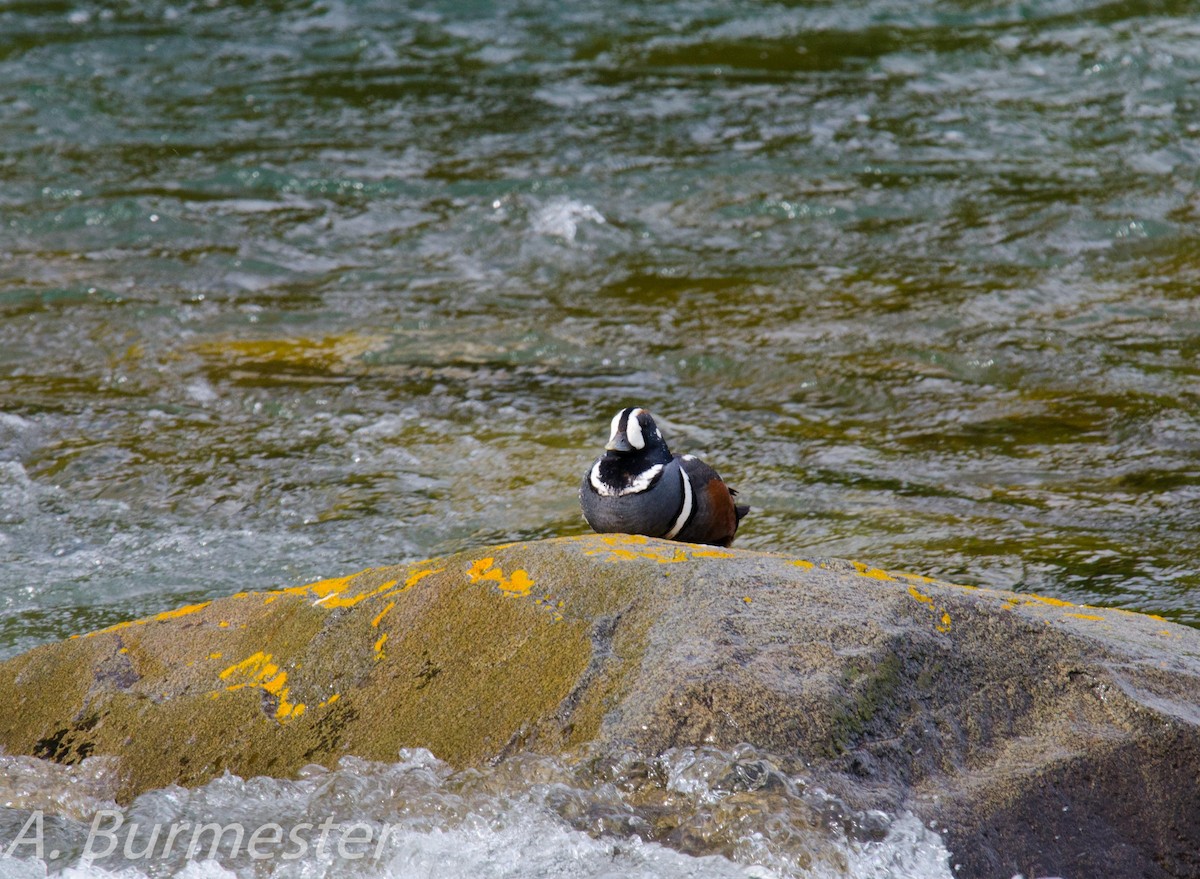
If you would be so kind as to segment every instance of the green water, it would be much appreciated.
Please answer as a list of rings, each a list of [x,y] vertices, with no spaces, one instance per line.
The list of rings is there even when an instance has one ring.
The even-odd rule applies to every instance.
[[[0,654],[190,600],[319,578],[485,543],[583,532],[574,492],[618,408],[639,403],[654,412],[674,449],[704,455],[753,507],[736,545],[815,556],[843,556],[938,577],[1150,612],[1200,625],[1200,195],[1200,23],[1190,2],[1067,0],[1035,4],[869,0],[837,4],[242,2],[0,2]]]

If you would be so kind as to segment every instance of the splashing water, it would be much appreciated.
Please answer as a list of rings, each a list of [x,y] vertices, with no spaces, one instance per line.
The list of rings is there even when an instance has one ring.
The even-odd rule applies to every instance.
[[[0,853],[0,875],[14,879],[52,874],[71,879],[166,877],[193,879],[354,876],[513,879],[517,877],[664,877],[668,879],[770,879],[796,876],[865,879],[949,879],[948,854],[937,835],[909,814],[894,819],[880,812],[855,812],[779,769],[769,757],[745,746],[730,752],[713,749],[680,749],[649,759],[630,753],[569,758],[521,755],[493,767],[456,771],[423,749],[404,751],[393,765],[346,757],[335,771],[310,765],[294,780],[224,776],[192,791],[176,786],[145,793],[124,809],[112,802],[118,774],[110,758],[92,758],[73,768],[22,758],[0,758]]]

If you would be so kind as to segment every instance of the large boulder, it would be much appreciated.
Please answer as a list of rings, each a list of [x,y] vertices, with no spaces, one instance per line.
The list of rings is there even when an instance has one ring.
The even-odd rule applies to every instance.
[[[285,776],[312,762],[330,765],[346,754],[387,761],[402,747],[423,746],[457,766],[522,751],[558,752],[582,745],[660,752],[672,746],[754,744],[858,808],[909,809],[944,833],[962,876],[1197,876],[1200,867],[1200,632],[1153,617],[1006,592],[969,588],[836,560],[817,561],[614,535],[594,535],[496,547],[277,591],[234,595],[39,647],[0,665],[0,747],[69,764],[94,754],[120,758],[123,798],[174,782],[195,786],[222,773]]]

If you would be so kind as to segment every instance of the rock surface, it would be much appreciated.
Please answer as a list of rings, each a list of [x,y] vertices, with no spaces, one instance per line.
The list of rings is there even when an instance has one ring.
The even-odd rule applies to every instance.
[[[120,757],[124,798],[174,782],[196,785],[222,773],[285,776],[312,762],[330,765],[346,754],[387,761],[402,747],[422,746],[458,766],[525,750],[557,752],[587,743],[657,752],[672,746],[753,743],[858,808],[909,809],[943,832],[963,876],[1200,876],[1200,632],[1149,616],[950,584],[836,560],[824,562],[613,535],[591,535],[492,548],[273,592],[238,594],[40,647],[0,665],[0,747],[69,764],[96,753]]]

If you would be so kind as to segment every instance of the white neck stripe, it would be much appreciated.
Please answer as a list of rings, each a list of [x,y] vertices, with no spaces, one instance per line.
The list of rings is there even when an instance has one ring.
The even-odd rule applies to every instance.
[[[603,481],[600,472],[600,461],[597,461],[589,473],[589,482],[599,495],[607,497],[617,497],[640,493],[647,490],[662,471],[664,465],[657,464],[640,473],[629,485],[621,487],[614,487]]]
[[[686,471],[681,467],[680,472],[683,491],[683,503],[680,511],[670,530],[664,535],[664,539],[673,539],[683,528],[692,514],[694,504],[691,483]]]

